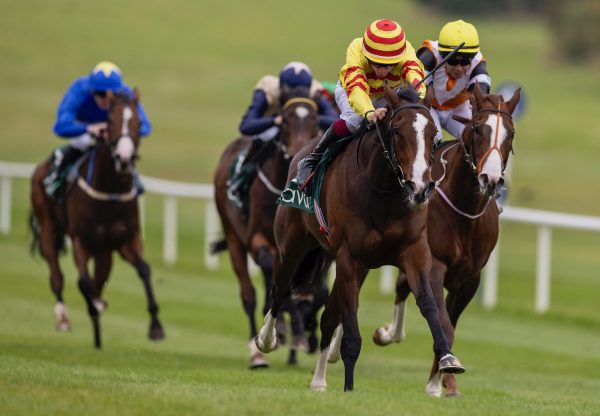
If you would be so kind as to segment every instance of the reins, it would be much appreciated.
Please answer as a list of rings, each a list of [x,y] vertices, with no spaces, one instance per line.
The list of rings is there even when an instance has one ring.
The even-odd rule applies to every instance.
[[[364,132],[361,136],[358,145],[357,145],[356,158],[357,167],[361,176],[370,187],[380,193],[393,193],[403,189],[406,187],[405,175],[401,166],[397,160],[393,143],[393,137],[390,141],[390,149],[388,150],[379,126],[379,123],[375,122],[374,124],[379,142],[383,150],[383,155],[388,162],[400,186],[400,189],[388,190],[381,189],[370,182],[359,167],[359,153],[360,143],[364,135]],[[393,109],[388,118],[389,120],[388,131],[391,131],[391,124],[396,115],[401,111],[407,109],[421,109],[429,112],[428,108],[422,104],[418,103],[407,103]],[[375,110],[370,110],[365,115],[371,112]]]

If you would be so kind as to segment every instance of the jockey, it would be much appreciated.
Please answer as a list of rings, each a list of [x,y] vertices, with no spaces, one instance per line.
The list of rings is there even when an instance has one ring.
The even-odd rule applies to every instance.
[[[263,144],[269,141],[278,135],[282,121],[281,111],[284,103],[281,102],[282,92],[286,88],[290,89],[301,87],[309,89],[310,97],[314,99],[318,107],[319,121],[320,127],[324,130],[330,127],[332,123],[338,119],[338,113],[332,104],[322,92],[323,86],[313,78],[310,68],[302,62],[290,62],[281,69],[278,77],[267,75],[261,78],[256,85],[253,94],[251,104],[243,117],[239,127],[240,132],[244,135],[253,136],[252,145],[243,163],[245,165],[253,161]],[[241,178],[235,177],[230,180],[230,193],[236,194]]]
[[[473,25],[462,20],[458,20],[447,23],[443,26],[440,32],[438,41],[425,40],[417,52],[418,58],[422,61],[426,71],[430,71],[450,52],[461,43],[466,43],[444,66],[444,70],[436,71],[428,80],[428,86],[433,86],[435,93],[431,111],[432,117],[438,129],[438,133],[435,138],[435,144],[442,139],[442,128],[456,138],[460,138],[465,125],[453,119],[453,114],[469,119],[472,115],[468,92],[472,91],[477,81],[483,93],[490,93],[491,80],[486,68],[486,62],[480,50],[479,37],[476,29]]]
[[[398,23],[390,20],[375,20],[366,30],[362,38],[356,38],[350,44],[346,53],[346,62],[339,72],[339,79],[335,91],[336,102],[341,111],[340,120],[336,121],[324,134],[314,150],[298,163],[298,173],[295,180],[300,188],[304,185],[329,145],[354,134],[360,129],[365,118],[370,122],[375,122],[385,117],[387,109],[384,94],[384,85],[386,81],[391,88],[397,88],[407,83],[415,87],[424,77],[423,67],[418,59],[412,46],[405,38],[405,33]],[[424,97],[426,90],[425,85],[421,84],[418,90],[419,96]]]
[[[59,179],[63,170],[76,160],[90,147],[94,144],[94,138],[102,138],[106,132],[110,101],[107,95],[108,91],[133,93],[130,87],[123,83],[120,69],[114,63],[103,61],[96,65],[90,73],[75,80],[64,95],[59,105],[56,119],[53,130],[56,135],[69,140],[69,145],[54,149],[51,169],[44,181],[46,193],[53,197],[60,185]],[[138,111],[140,119],[140,135],[145,136],[151,133],[151,126],[141,105],[138,102]]]

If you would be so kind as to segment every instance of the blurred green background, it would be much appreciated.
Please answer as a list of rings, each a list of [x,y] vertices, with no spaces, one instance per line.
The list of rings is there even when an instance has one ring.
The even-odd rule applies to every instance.
[[[305,413],[364,414],[373,410],[460,414],[592,414],[600,412],[597,390],[600,386],[600,346],[598,234],[561,230],[553,231],[551,312],[541,317],[533,314],[536,241],[535,227],[503,223],[498,309],[485,312],[475,300],[460,321],[455,350],[469,371],[458,379],[465,396],[458,402],[438,401],[426,397],[423,391],[431,359],[431,336],[413,304],[409,309],[407,342],[384,350],[371,345],[370,334],[375,327],[391,317],[393,296],[379,294],[377,273],[367,280],[362,294],[360,315],[363,344],[354,395],[342,395],[342,366],[330,367],[330,392],[316,396],[307,389],[315,359],[303,355],[298,369],[284,367],[285,351],[274,353],[272,369],[258,374],[247,372],[246,325],[238,295],[239,288],[224,254],[218,271],[208,271],[202,262],[204,205],[196,201],[179,201],[179,254],[175,267],[162,264],[162,198],[146,194],[146,252],[153,269],[167,340],[155,346],[144,339],[147,322],[142,288],[133,271],[118,260],[106,294],[111,306],[104,318],[105,350],[99,354],[92,350],[90,329],[69,255],[63,258],[66,277],[66,299],[74,318],[74,333],[58,335],[52,328],[52,305],[45,262],[28,256],[28,183],[22,179],[13,183],[12,233],[0,238],[0,411],[4,414],[72,414],[84,412],[126,414],[212,414]],[[51,131],[58,102],[71,82],[102,60],[112,60],[122,68],[126,82],[140,88],[143,103],[155,132],[142,143],[139,168],[143,175],[208,184],[223,147],[238,135],[237,127],[257,80],[294,59],[308,63],[317,79],[335,80],[349,42],[375,18],[397,19],[415,48],[426,38],[436,38],[443,23],[460,18],[476,24],[494,87],[508,81],[522,85],[527,96],[526,114],[518,120],[509,197],[513,206],[600,216],[599,167],[600,131],[594,124],[600,113],[600,81],[597,54],[569,55],[568,38],[598,49],[592,24],[566,25],[560,2],[527,2],[528,14],[509,0],[491,14],[464,14],[457,3],[384,1],[350,4],[346,2],[206,1],[0,1],[0,161],[40,162],[61,142]],[[595,16],[597,2],[581,1],[577,5],[591,8],[585,17]]]

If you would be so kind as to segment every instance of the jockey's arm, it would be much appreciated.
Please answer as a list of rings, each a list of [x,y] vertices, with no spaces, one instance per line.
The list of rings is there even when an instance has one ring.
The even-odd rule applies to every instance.
[[[275,125],[275,117],[271,116],[264,116],[264,114],[268,108],[268,104],[265,92],[256,88],[254,91],[251,104],[243,117],[239,127],[240,132],[245,135],[256,135]]]
[[[338,113],[328,99],[324,96],[320,95],[317,101],[319,116],[319,124],[321,129],[325,130],[331,126],[339,117]]]
[[[474,87],[477,82],[479,83],[480,89],[484,94],[490,94],[491,79],[487,71],[486,61],[484,59],[472,70],[471,75],[469,80],[468,91],[472,92]]]
[[[79,136],[87,132],[87,124],[78,120],[77,115],[79,109],[84,101],[86,94],[76,81],[64,95],[58,107],[57,116],[53,129],[54,133],[61,137],[69,138]]]

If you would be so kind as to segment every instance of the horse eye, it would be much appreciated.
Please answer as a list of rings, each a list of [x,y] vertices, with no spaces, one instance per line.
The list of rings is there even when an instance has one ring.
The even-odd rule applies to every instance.
[[[477,134],[482,134],[481,130],[481,126],[479,124],[475,124],[473,127],[474,132]]]
[[[399,129],[395,127],[394,126],[391,130],[391,133],[395,135],[398,135],[399,133]]]

